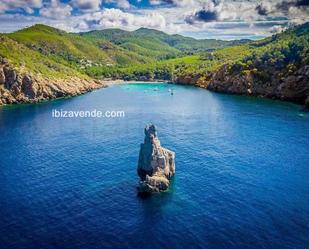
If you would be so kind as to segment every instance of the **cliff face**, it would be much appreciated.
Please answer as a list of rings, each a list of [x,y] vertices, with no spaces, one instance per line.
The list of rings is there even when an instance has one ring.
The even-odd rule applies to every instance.
[[[16,70],[13,66],[9,64],[7,60],[0,57],[0,105],[22,103],[33,103],[45,100],[77,95],[105,86],[102,82],[95,80],[82,79],[77,77],[75,77],[68,79],[50,79],[35,75],[30,74],[21,70]]]
[[[237,70],[233,73],[233,69],[228,69],[226,65],[213,75],[213,77],[205,85],[209,90],[237,94],[242,94],[267,97],[290,101],[304,105],[309,103],[309,66],[307,65],[301,67],[288,75],[283,75],[282,71],[278,71],[274,68],[270,68],[267,70],[261,70],[245,71]]]
[[[297,103],[309,107],[309,65],[303,65],[289,72],[288,73],[286,68],[282,69],[277,69],[274,67],[268,66],[270,67],[265,66],[251,70],[245,70],[240,64],[235,64],[232,66],[224,65],[216,72],[210,74],[205,77],[190,77],[188,76],[176,79],[175,83],[190,84],[205,88],[212,91],[222,92],[234,94],[248,95],[265,97],[289,101]]]
[[[194,85],[198,85],[199,79],[203,76],[199,74],[195,75],[187,75],[179,77],[175,77],[177,78],[174,80],[175,83],[180,84]]]
[[[138,168],[138,174],[141,179],[138,189],[140,193],[147,193],[158,192],[166,190],[169,186],[169,179],[174,175],[175,171],[175,153],[167,149],[162,147],[159,140],[157,134],[155,125],[150,125],[145,127],[145,137],[144,142],[141,146],[139,155]]]

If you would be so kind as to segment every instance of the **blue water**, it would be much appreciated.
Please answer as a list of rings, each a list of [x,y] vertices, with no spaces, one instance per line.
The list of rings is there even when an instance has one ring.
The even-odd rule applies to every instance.
[[[73,98],[34,105],[12,106],[0,109],[0,249],[99,248],[219,248],[295,248],[304,249],[309,247],[309,114],[296,105],[277,101],[213,93],[199,88],[159,84],[131,84],[111,87]],[[169,191],[144,200],[138,197],[135,190],[138,182],[136,169],[140,144],[143,140],[143,127],[150,122],[156,124],[162,145],[176,152],[176,173]],[[112,119],[58,119],[52,118],[52,109],[75,110],[125,110],[125,117]],[[174,87],[173,97],[167,90]]]

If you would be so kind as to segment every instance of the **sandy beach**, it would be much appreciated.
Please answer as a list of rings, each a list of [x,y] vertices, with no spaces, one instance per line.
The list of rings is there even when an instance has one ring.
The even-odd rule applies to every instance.
[[[117,80],[103,80],[104,84],[107,86],[119,84],[157,84],[168,83],[171,81],[164,81],[160,80],[154,81],[133,81]]]

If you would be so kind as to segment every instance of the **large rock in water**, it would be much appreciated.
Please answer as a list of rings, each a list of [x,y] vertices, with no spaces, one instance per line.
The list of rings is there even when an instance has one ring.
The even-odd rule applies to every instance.
[[[158,192],[166,190],[169,186],[169,179],[174,175],[175,171],[175,153],[165,148],[161,147],[160,141],[157,136],[156,127],[153,125],[147,125],[144,131],[145,133],[145,137],[144,142],[141,146],[139,156],[138,167],[137,171],[139,176],[141,180],[138,187],[138,191],[141,193],[147,193]]]

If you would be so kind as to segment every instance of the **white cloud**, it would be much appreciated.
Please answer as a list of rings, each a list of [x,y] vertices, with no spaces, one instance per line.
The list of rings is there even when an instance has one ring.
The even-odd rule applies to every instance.
[[[44,7],[41,0],[18,1],[0,0],[0,13],[9,10],[21,9],[27,12],[28,16],[25,15],[20,11],[15,14],[16,19],[12,18],[12,14],[0,14],[0,32],[4,30],[14,30],[14,24],[16,29],[31,23],[44,23],[69,31],[84,31],[92,29],[117,28],[132,30],[142,27],[158,29],[168,33],[175,33],[188,34],[198,37],[220,37],[220,35],[226,37],[255,37],[266,36],[278,31],[289,23],[302,23],[309,20],[308,10],[308,6],[297,6],[295,2],[301,0],[261,0],[257,1],[249,0],[150,0],[154,7],[150,8],[138,8],[138,6],[130,5],[127,0],[71,0],[66,3],[62,3],[58,0],[54,0],[47,2],[44,1]],[[33,8],[40,8],[40,16],[30,16],[33,12]],[[192,23],[184,21],[190,16],[197,17]],[[113,8],[103,8],[105,3],[112,4]],[[209,13],[214,13],[213,18],[206,19]],[[10,21],[5,21],[10,16]]]
[[[22,9],[26,11],[28,13],[33,13],[33,8],[41,8],[42,6],[42,0],[1,0],[0,3],[0,13],[2,13],[8,10],[15,10]]]
[[[105,9],[99,12],[91,13],[87,14],[80,18],[85,22],[81,24],[83,29],[85,29],[85,24],[87,24],[88,28],[91,29],[116,28],[120,28],[130,30],[136,29],[140,27],[144,27],[160,29],[164,29],[166,25],[165,17],[157,13],[151,13],[144,15],[136,15],[131,13],[127,13],[119,9],[111,8],[113,9]],[[76,26],[80,28],[80,25]]]
[[[285,28],[287,27],[283,27],[279,25],[276,25],[274,26],[270,28],[269,27],[269,32],[272,33],[279,33],[287,29]]]
[[[100,5],[102,1],[100,0],[71,0],[70,4],[75,8],[77,8],[81,10],[82,11],[96,11],[100,9]]]
[[[63,19],[71,15],[71,12],[73,9],[70,5],[61,3],[57,0],[51,0],[50,4],[47,4],[49,5],[45,7],[40,10],[40,15],[44,17],[55,19]]]
[[[288,13],[290,18],[292,19],[291,22],[294,23],[298,24],[303,23],[309,20],[309,9],[308,5],[307,8],[297,8],[294,6],[293,6],[289,8]]]

